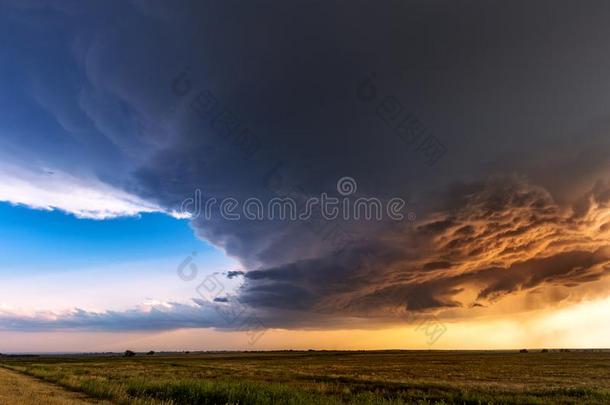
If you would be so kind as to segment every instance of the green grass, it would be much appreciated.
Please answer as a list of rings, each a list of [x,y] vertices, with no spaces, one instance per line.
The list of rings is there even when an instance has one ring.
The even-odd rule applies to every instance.
[[[275,352],[137,356],[133,359],[114,356],[54,356],[35,358],[0,358],[0,365],[96,398],[124,404],[380,404],[610,404],[610,352],[529,353],[525,354],[506,352],[389,352]]]

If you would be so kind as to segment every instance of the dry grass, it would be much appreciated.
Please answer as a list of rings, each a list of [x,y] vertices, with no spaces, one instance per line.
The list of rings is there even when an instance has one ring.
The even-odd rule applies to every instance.
[[[84,395],[68,391],[53,385],[41,382],[33,378],[0,368],[0,404],[23,405],[78,405],[98,403],[86,398]]]

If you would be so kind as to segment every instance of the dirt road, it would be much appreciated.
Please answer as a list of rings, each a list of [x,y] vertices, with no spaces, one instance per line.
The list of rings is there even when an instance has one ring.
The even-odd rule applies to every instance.
[[[0,405],[73,405],[94,404],[83,395],[71,392],[51,384],[45,383],[30,377],[2,368],[0,368]]]

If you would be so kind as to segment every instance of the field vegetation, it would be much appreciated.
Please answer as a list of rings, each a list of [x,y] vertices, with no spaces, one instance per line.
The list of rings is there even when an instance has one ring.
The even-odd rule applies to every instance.
[[[610,351],[530,351],[526,353],[512,352],[393,351],[373,352],[280,352],[153,354],[138,353],[134,356],[114,355],[20,357],[0,357],[0,366],[86,395],[93,400],[124,404],[380,404],[610,404]]]

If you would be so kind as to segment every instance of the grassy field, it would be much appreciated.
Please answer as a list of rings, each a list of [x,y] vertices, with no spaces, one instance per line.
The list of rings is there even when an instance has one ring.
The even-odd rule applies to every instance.
[[[200,353],[161,355],[139,355],[129,358],[114,356],[52,356],[23,358],[0,356],[0,366],[85,394],[91,398],[121,404],[392,404],[610,404],[610,352],[573,351],[569,352],[433,352],[388,351],[383,352],[292,352]]]

